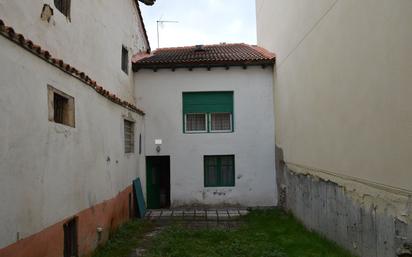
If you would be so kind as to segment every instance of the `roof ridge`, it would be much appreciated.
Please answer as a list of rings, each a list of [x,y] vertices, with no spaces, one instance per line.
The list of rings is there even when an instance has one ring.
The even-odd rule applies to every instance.
[[[158,51],[173,50],[184,49],[193,48],[197,46],[197,45],[187,45],[189,46],[184,46],[170,47],[158,48],[152,52],[155,54]],[[198,44],[198,45],[202,45],[204,47],[223,46],[228,46],[239,45],[243,45],[250,46],[250,45],[243,43],[217,43],[215,44]]]

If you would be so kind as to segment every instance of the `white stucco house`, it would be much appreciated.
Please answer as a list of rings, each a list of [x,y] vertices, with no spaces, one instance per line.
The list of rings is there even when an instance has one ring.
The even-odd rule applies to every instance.
[[[208,205],[274,206],[276,202],[275,164],[274,155],[273,66],[275,59],[274,55],[259,47],[243,44],[219,44],[159,49],[148,56],[140,55],[134,57],[133,64],[135,75],[136,98],[143,109],[151,110],[145,115],[145,126],[146,172],[141,173],[147,193],[147,203],[149,208]]]

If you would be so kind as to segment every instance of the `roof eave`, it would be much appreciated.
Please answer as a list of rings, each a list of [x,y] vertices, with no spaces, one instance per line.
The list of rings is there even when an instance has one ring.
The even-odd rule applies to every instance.
[[[159,64],[153,63],[133,63],[132,67],[134,72],[136,72],[141,69],[150,69],[154,70],[163,69],[179,69],[183,68],[187,69],[202,68],[208,68],[206,69],[222,67],[224,68],[233,67],[242,67],[257,66],[261,66],[265,67],[268,66],[272,66],[276,63],[276,59],[274,58],[269,60],[248,61],[242,62],[215,62],[193,63],[163,63]]]

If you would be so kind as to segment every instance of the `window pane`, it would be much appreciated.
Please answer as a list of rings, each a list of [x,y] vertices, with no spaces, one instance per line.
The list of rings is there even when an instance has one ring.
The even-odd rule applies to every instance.
[[[206,156],[208,157],[205,157],[206,165],[211,166],[217,166],[217,157],[210,156]]]
[[[206,131],[206,115],[204,114],[186,114],[186,131]]]
[[[133,153],[134,151],[134,122],[128,121],[129,120],[124,120],[124,131],[125,149],[125,153]]]
[[[224,186],[230,186],[234,185],[234,166],[233,168],[234,161],[234,157],[232,156],[222,156],[221,159],[221,184]]]
[[[206,186],[217,186],[218,184],[218,176],[217,167],[215,166],[207,166],[206,177],[205,175],[206,182]]]
[[[128,58],[129,60],[128,56],[128,52],[127,47],[126,49],[123,45],[122,47],[121,66],[121,68],[127,75],[128,71]]]
[[[63,117],[68,115],[67,112],[68,99],[58,94],[54,93],[54,120],[57,124],[58,123],[64,124],[65,117]]]
[[[233,170],[233,166],[222,166],[221,169],[221,185],[224,186],[232,186],[234,183],[234,177]]]
[[[231,130],[231,114],[229,113],[212,113],[211,116],[211,130],[214,131],[227,131]]]
[[[218,186],[219,179],[218,176],[218,161],[217,157],[211,156],[206,156],[204,157],[205,167],[205,186]]]
[[[224,166],[233,166],[233,156],[222,156],[221,159],[221,164]]]

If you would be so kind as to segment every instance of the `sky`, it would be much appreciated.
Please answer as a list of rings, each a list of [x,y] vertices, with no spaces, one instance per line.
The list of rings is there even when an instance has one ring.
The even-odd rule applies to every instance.
[[[158,48],[157,37],[157,20],[178,21],[178,23],[164,23],[159,27],[160,41],[160,47],[188,46],[202,44],[215,44],[224,42],[229,43],[241,43],[256,44],[256,25],[255,0],[157,0],[153,6],[147,6],[141,3],[140,5],[152,50]]]

